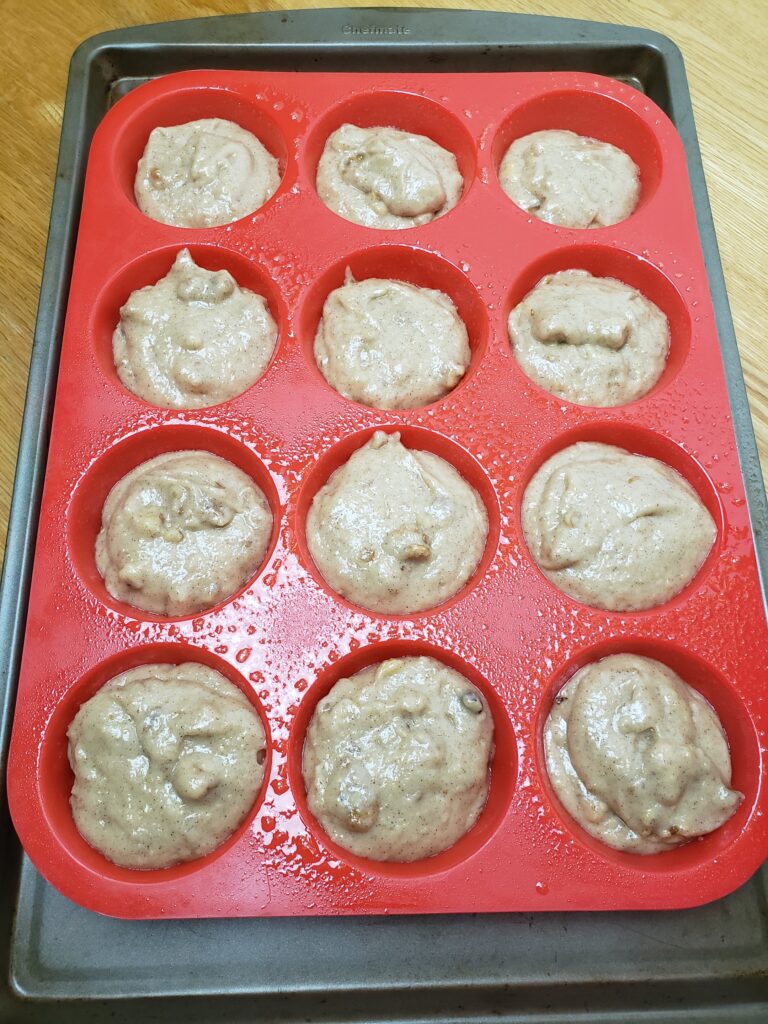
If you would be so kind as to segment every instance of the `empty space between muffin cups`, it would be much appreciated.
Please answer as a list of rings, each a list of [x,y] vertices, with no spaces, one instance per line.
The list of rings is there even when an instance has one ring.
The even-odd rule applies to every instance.
[[[492,482],[471,454],[452,440],[431,430],[405,425],[381,425],[351,434],[325,451],[301,482],[295,508],[297,545],[300,558],[319,587],[344,607],[380,618],[417,618],[441,613],[467,597],[475,587],[481,586],[498,548],[500,521],[499,503]],[[347,522],[351,514],[360,525],[354,534],[333,526],[340,513]],[[424,473],[431,479],[429,507],[421,509]],[[448,543],[452,528],[463,536]]]
[[[555,668],[543,691],[533,723],[536,764],[542,787],[553,814],[567,833],[601,859],[643,874],[671,874],[704,868],[742,838],[754,813],[760,770],[760,745],[750,714],[735,686],[718,670],[697,654],[692,653],[683,643],[636,637],[630,632],[625,636],[591,645]],[[720,825],[711,831],[657,852],[643,853],[619,849],[593,835],[564,807],[549,773],[546,754],[545,733],[549,717],[563,689],[579,671],[610,658],[623,655],[636,656],[657,663],[673,672],[714,710],[727,742],[731,765],[730,789],[743,796]],[[680,906],[695,905],[695,892],[688,901],[681,900]]]
[[[515,789],[517,769],[517,749],[514,731],[506,708],[495,686],[470,662],[451,651],[422,640],[390,639],[364,647],[321,669],[302,700],[292,725],[288,743],[288,772],[289,784],[303,822],[320,848],[330,850],[335,857],[365,873],[406,880],[448,871],[462,864],[493,838],[509,812]],[[469,694],[478,691],[492,718],[493,732],[492,747],[488,764],[488,793],[471,827],[446,848],[430,856],[409,861],[376,859],[357,855],[333,840],[321,823],[309,809],[304,771],[307,731],[320,703],[341,680],[347,680],[384,663],[395,672],[403,659],[430,659],[458,674],[470,684]],[[418,721],[421,705],[418,701],[412,713],[403,707],[401,714],[407,718],[413,713]],[[361,821],[361,835],[366,831],[363,827],[370,822]],[[477,710],[473,701],[466,713]],[[348,699],[354,700],[355,691],[352,687]]]
[[[298,335],[305,360],[325,384],[348,400],[370,407],[386,409],[412,409],[447,401],[469,382],[481,365],[488,345],[488,313],[473,283],[454,263],[430,251],[407,245],[376,245],[350,253],[321,272],[303,298],[298,315]],[[386,309],[380,318],[377,312],[389,282],[403,286],[402,307],[395,310],[401,318],[406,308],[434,304],[437,321],[445,321],[461,340],[461,327],[465,328],[468,357],[461,344],[454,355],[461,363],[451,368],[452,358],[442,359],[443,373],[434,371],[435,355],[428,360],[422,356],[414,366],[403,365],[400,334],[408,325],[397,322],[390,361],[378,342],[379,332],[387,329]],[[344,316],[338,351],[332,354],[324,315],[341,302]],[[360,306],[359,324],[346,298],[348,285],[361,284],[359,300],[355,288],[351,297]],[[421,335],[415,324],[413,340],[428,345],[431,353],[437,343],[425,328]],[[318,333],[322,322],[324,329],[323,347],[328,365],[318,366]],[[366,280],[379,282],[372,296],[365,296]],[[366,346],[371,346],[377,351],[368,353]],[[439,292],[445,299],[432,295]]]
[[[144,645],[110,656],[87,671],[70,686],[55,706],[46,725],[37,762],[37,784],[44,817],[53,838],[75,863],[101,879],[138,885],[167,883],[207,868],[226,855],[249,831],[261,805],[271,775],[272,745],[269,721],[251,685],[228,663],[207,650],[184,643],[173,642]],[[192,664],[218,673],[247,699],[248,705],[260,722],[264,737],[263,759],[256,758],[253,775],[263,774],[253,799],[239,822],[217,846],[201,856],[182,860],[165,868],[120,867],[88,842],[78,830],[70,803],[70,797],[75,778],[69,761],[67,732],[81,707],[100,692],[107,683],[124,673],[150,666],[172,667]]]
[[[105,378],[136,401],[154,408],[204,408],[238,400],[269,373],[286,336],[287,312],[283,298],[266,269],[236,251],[209,244],[181,243],[152,250],[122,267],[103,286],[94,303],[89,328],[98,364]],[[207,339],[195,319],[195,310],[205,301],[213,318],[211,326],[218,329],[221,317],[227,317],[227,302],[240,303],[232,315],[243,317],[240,307],[250,305],[245,311],[247,323],[263,320],[263,340],[253,333],[248,350],[243,350],[242,330],[234,350],[228,354],[220,337]],[[188,279],[177,283],[179,313],[177,330],[167,316],[167,298],[143,290],[164,286],[169,273]],[[116,331],[123,331],[121,312],[127,303],[140,306],[134,310],[134,332],[139,331],[137,340],[123,333],[121,349],[122,360],[116,359]],[[203,365],[208,340],[216,346],[215,364],[225,376],[211,375],[208,368],[198,380],[185,371],[190,358],[194,368]],[[249,351],[260,344],[256,372],[251,371]],[[159,355],[157,331],[167,338],[167,353]],[[148,347],[141,331],[154,331],[155,343]],[[232,365],[232,379],[228,380],[223,368]],[[153,303],[164,302],[158,313],[153,313]],[[236,368],[232,361],[239,358],[242,365]],[[204,396],[211,392],[211,402]]]
[[[71,560],[79,578],[97,600],[121,615],[141,620],[165,622],[208,615],[235,601],[250,588],[269,563],[276,546],[282,519],[282,511],[276,487],[263,461],[248,447],[217,428],[177,424],[142,430],[125,438],[97,457],[75,487],[68,512],[67,539]],[[263,556],[231,594],[219,597],[208,606],[178,614],[155,613],[112,596],[97,565],[97,539],[103,530],[103,511],[106,500],[116,487],[147,464],[175,454],[210,456],[219,467],[234,480],[248,482],[254,509],[259,511],[259,520],[252,525],[266,536]],[[159,538],[171,545],[183,540],[186,531],[200,529],[199,517],[213,525],[228,526],[214,508],[218,484],[199,487],[187,480],[185,468],[181,478],[162,484],[152,483],[150,488],[154,497],[145,510],[151,521],[135,516],[131,504],[118,506],[136,535],[139,551],[141,539],[153,542]],[[271,526],[265,527],[263,511],[271,516]],[[240,527],[251,529],[247,515]],[[212,574],[218,567],[214,561],[210,566]]]
[[[224,87],[196,86],[179,86],[159,95],[150,96],[120,123],[113,140],[113,173],[120,192],[147,220],[178,231],[221,226],[256,215],[291,185],[295,175],[295,162],[283,132],[267,106],[240,92]],[[256,158],[267,166],[272,162],[274,169],[266,172],[263,189],[238,199],[229,212],[214,203],[209,216],[203,211],[196,223],[174,222],[152,213],[142,213],[135,190],[140,164],[155,129],[176,129],[199,121],[210,122],[203,130],[207,150],[191,157],[202,164],[195,172],[200,182],[212,181],[216,170],[217,147],[226,149],[227,173],[240,173],[242,186],[247,185],[250,164]],[[166,171],[158,169],[154,176],[164,202],[180,184],[183,167],[171,167]],[[217,139],[212,121],[230,122],[237,130],[229,132],[224,125],[222,139]],[[249,133],[257,142],[249,153],[247,137],[241,133]],[[143,95],[138,91],[129,98],[132,105]]]

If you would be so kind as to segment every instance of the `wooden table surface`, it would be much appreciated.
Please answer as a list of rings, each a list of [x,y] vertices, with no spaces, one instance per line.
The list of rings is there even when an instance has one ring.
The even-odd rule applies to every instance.
[[[549,0],[545,3],[505,0],[394,4],[381,0],[379,6],[474,8],[581,18],[647,27],[669,35],[682,49],[687,67],[708,184],[764,472],[768,478],[768,332],[761,317],[765,309],[768,236],[768,206],[764,198],[768,169],[766,98],[768,94],[768,0]],[[6,41],[0,72],[0,212],[3,233],[0,260],[0,551],[4,543],[54,175],[69,57],[79,41],[97,32],[135,24],[247,11],[344,6],[338,2],[240,2],[229,0],[201,4],[182,0],[36,0],[0,0],[0,20]],[[375,3],[351,3],[347,6],[371,6]]]

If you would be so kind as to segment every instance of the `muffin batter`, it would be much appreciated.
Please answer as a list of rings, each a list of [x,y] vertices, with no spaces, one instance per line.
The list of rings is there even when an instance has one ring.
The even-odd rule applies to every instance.
[[[330,477],[314,498],[307,517],[307,541],[314,563],[330,587],[357,605],[377,612],[405,614],[439,606],[459,591],[474,572],[484,550],[488,532],[488,514],[478,494],[449,463],[429,452],[410,450],[401,445],[399,433],[378,432]]]
[[[236,830],[252,806],[261,787],[266,753],[265,733],[259,717],[241,690],[218,672],[200,664],[188,663],[180,665],[158,664],[138,666],[113,678],[80,708],[68,729],[69,759],[75,778],[70,800],[76,827],[89,844],[117,865],[135,869],[157,869],[204,856],[214,850]]]
[[[254,574],[264,559],[272,528],[272,515],[264,494],[246,474],[227,461],[204,451],[173,451],[144,462],[121,479],[110,491],[102,512],[102,527],[96,542],[96,565],[111,596],[132,606],[158,615],[181,616],[204,611],[231,596]]]
[[[677,472],[655,459],[639,456],[613,446],[582,441],[562,450],[544,463],[529,484],[523,498],[522,525],[531,554],[547,577],[565,594],[595,607],[616,611],[630,611],[650,608],[668,601],[693,579],[713,545],[717,531],[713,520],[691,486]]]
[[[113,356],[118,375],[127,389],[148,402],[164,408],[197,408],[221,403],[241,394],[264,373],[275,347],[277,328],[262,297],[239,286],[226,270],[210,271],[197,266],[188,250],[182,248],[168,274],[154,285],[134,291],[120,311],[120,321],[113,335]]]
[[[141,211],[154,220],[174,226],[197,228],[227,224],[246,216],[262,206],[277,190],[280,180],[277,161],[254,135],[232,122],[217,118],[192,121],[185,124],[156,128],[152,131],[137,168],[134,188],[136,201]]]
[[[611,144],[567,131],[547,130],[532,133],[514,141],[507,151],[500,165],[499,176],[502,188],[515,204],[539,219],[551,224],[571,228],[594,228],[616,224],[630,216],[637,205],[640,193],[640,177],[638,167],[626,153]]]
[[[651,854],[666,850],[717,829],[735,812],[744,796],[731,789],[731,765],[727,741],[718,717],[710,704],[663,663],[635,655],[614,655],[582,668],[561,690],[547,720],[544,733],[547,768],[552,785],[565,808],[587,832],[611,847],[628,852]]]
[[[487,799],[489,763],[493,747],[493,720],[482,695],[460,674],[430,657],[407,657],[387,660],[339,681],[318,705],[308,727],[303,756],[303,771],[309,808],[332,839],[356,855],[380,861],[409,862],[429,857],[450,847],[474,825]]]
[[[318,165],[316,185],[320,199],[333,211],[349,221],[376,229],[399,229],[422,225],[443,215],[456,206],[462,193],[463,181],[453,154],[426,137],[387,127],[362,128],[345,123],[328,138]]]
[[[356,282],[348,271],[345,284],[331,293],[326,300],[314,343],[315,360],[328,383],[343,395],[363,404],[382,409],[412,408],[436,401],[454,388],[466,372],[471,356],[466,328],[450,298],[442,292],[394,280],[370,279]]]
[[[509,331],[515,356],[526,374],[548,392],[576,404],[603,407],[625,404],[644,396],[660,378],[666,364],[670,340],[669,323],[661,310],[633,288],[615,279],[594,277],[584,270],[568,270],[544,277],[509,315]]]

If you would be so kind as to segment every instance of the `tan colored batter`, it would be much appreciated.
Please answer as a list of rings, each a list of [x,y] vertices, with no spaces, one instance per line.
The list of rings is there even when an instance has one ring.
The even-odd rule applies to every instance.
[[[262,297],[239,286],[226,270],[210,271],[198,266],[187,249],[181,249],[169,274],[155,284],[133,292],[120,311],[120,321],[113,335],[113,356],[118,375],[126,388],[144,400],[163,408],[197,408],[222,403],[243,393],[264,373],[273,353],[277,337],[277,328]]]
[[[217,118],[192,121],[185,124],[154,128],[137,168],[134,189],[137,203],[141,211],[154,220],[174,226],[196,228],[223,225],[244,217],[258,209],[273,195],[279,186],[280,176],[277,161],[254,135],[233,122]]]
[[[626,219],[634,210],[640,197],[640,177],[638,167],[627,154],[613,145],[568,131],[547,130],[532,133],[514,141],[507,151],[500,165],[499,176],[502,188],[515,204],[542,221],[569,228],[593,228],[613,225]]]
[[[339,681],[318,705],[308,727],[303,756],[303,771],[309,808],[333,840],[356,855],[380,861],[409,862],[429,857],[450,847],[474,825],[486,801],[489,783],[489,764],[493,748],[493,720],[483,697],[462,675],[430,657],[409,657],[387,660]]]
[[[104,504],[101,529],[96,542],[96,565],[111,596],[132,606],[158,615],[181,616],[204,611],[231,596],[254,574],[263,561],[272,531],[272,515],[264,494],[246,474],[227,461],[204,451],[179,451],[160,455],[136,467],[113,487]]]
[[[584,667],[559,692],[545,726],[545,750],[549,778],[563,806],[586,831],[609,846],[627,852],[653,855],[718,829],[739,807],[744,795],[731,789],[731,764],[727,740],[713,707],[666,666],[655,660],[621,653]]]
[[[546,576],[566,594],[589,605],[614,611],[631,611],[655,607],[671,599],[695,577],[717,537],[715,523],[689,483],[664,463],[604,444],[581,442],[562,450],[542,465],[524,493],[521,522],[531,554]]]
[[[331,293],[326,300],[314,343],[314,351],[317,364],[329,384],[346,397],[366,405],[382,409],[414,408],[436,401],[454,388],[464,375],[471,359],[467,330],[450,298],[440,291],[415,286],[402,281],[371,278],[357,283],[348,271],[345,284]]]
[[[484,550],[488,532],[488,514],[478,494],[449,463],[431,453],[404,448],[399,434],[378,432],[335,472],[315,496],[307,517],[307,541],[314,563],[330,587],[355,604],[370,610],[386,613],[406,614],[438,606],[456,594],[473,574]]]
[[[601,407],[622,405],[642,397],[655,385],[665,368],[670,342],[669,323],[661,310],[636,290],[616,279],[595,277],[583,270],[568,270],[544,277],[509,315],[509,331],[515,356],[525,373],[540,386],[557,397],[577,404]]]
[[[362,128],[345,123],[328,138],[318,165],[316,185],[319,197],[329,208],[347,220],[376,229],[399,229],[423,225],[443,215],[456,206],[462,193],[463,181],[453,154],[426,137],[387,127]]]
[[[119,866],[142,870],[163,868],[204,856],[218,847],[237,829],[255,801],[263,780],[266,743],[262,722],[244,694],[221,674],[199,663],[142,665],[114,677],[80,708],[68,729],[69,759],[75,778],[70,801],[76,827],[89,844]]]

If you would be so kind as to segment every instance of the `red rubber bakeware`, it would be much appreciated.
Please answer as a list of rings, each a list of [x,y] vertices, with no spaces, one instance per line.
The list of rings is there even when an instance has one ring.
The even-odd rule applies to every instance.
[[[210,71],[171,75],[134,90],[107,114],[92,143],[67,316],[8,773],[10,807],[22,844],[41,873],[66,896],[95,911],[128,918],[679,908],[717,899],[743,883],[768,855],[768,822],[765,816],[768,635],[719,349],[681,141],[666,116],[642,94],[613,80],[581,74],[301,74]],[[262,792],[240,830],[210,856],[169,869],[141,872],[117,868],[85,843],[70,817],[66,730],[79,705],[115,674],[139,663],[190,660],[216,667],[243,689],[263,717],[269,746]],[[475,827],[447,852],[413,864],[382,864],[356,858],[333,844],[308,812],[301,776],[302,739],[312,710],[337,679],[390,656],[425,653],[443,659],[482,688],[494,716],[496,743],[488,802]],[[666,662],[715,706],[729,738],[735,786],[746,795],[741,808],[719,831],[652,858],[618,853],[590,838],[561,808],[547,780],[542,751],[542,726],[557,690],[582,664],[619,650],[645,654]],[[703,568],[681,595],[655,610],[631,614],[608,613],[574,602],[552,586],[531,561],[520,527],[520,496],[543,460],[577,439],[606,442],[661,459],[690,481],[717,522],[717,541]],[[332,594],[313,566],[303,532],[308,505],[329,474],[378,429],[399,430],[406,446],[432,451],[451,462],[482,495],[492,524],[485,552],[473,580],[445,606],[409,617],[364,612]],[[253,580],[232,599],[202,615],[171,620],[141,613],[109,597],[95,568],[94,547],[103,502],[111,486],[132,467],[166,450],[208,449],[251,473],[270,501],[276,526],[267,558]],[[184,245],[204,267],[229,269],[240,284],[265,294],[280,331],[269,370],[245,394],[218,407],[182,412],[152,408],[121,387],[111,359],[111,334],[130,291],[163,277]],[[668,368],[647,397],[618,409],[580,408],[543,392],[522,373],[512,354],[505,323],[510,310],[544,274],[572,267],[618,278],[637,288],[667,313],[672,337]],[[312,359],[312,342],[324,299],[350,268],[356,277],[393,277],[446,291],[469,327],[473,363],[453,393],[425,408],[393,413],[349,402],[327,386]],[[257,135],[280,162],[282,185],[265,207],[229,226],[180,230],[143,217],[132,196],[136,165],[152,128],[213,116],[233,120]],[[463,198],[451,213],[423,227],[386,233],[347,223],[322,205],[313,186],[317,161],[329,132],[345,123],[389,125],[427,135],[455,153],[465,182]],[[496,168],[514,138],[545,128],[564,128],[605,140],[625,149],[641,168],[641,200],[631,217],[615,227],[578,231],[552,227],[525,215],[500,190]]]

